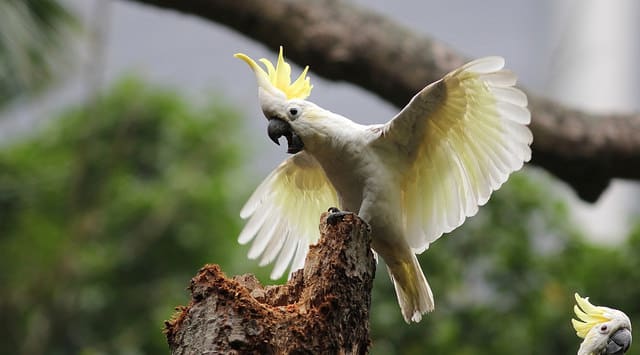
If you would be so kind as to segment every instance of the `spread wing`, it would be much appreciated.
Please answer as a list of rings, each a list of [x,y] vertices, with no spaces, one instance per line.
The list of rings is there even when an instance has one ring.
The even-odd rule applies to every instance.
[[[416,253],[420,253],[445,232],[449,232],[463,223],[466,217],[474,215],[480,206],[487,202],[492,192],[500,187],[512,172],[520,169],[531,156],[532,134],[526,125],[530,122],[530,113],[527,108],[527,99],[524,93],[514,87],[517,78],[511,71],[503,70],[504,60],[499,57],[488,57],[471,62],[448,74],[441,80],[430,85],[417,94],[403,110],[387,124],[379,140],[384,144],[390,143],[397,148],[396,155],[406,157],[407,172],[404,176],[402,189],[404,220],[409,244]]]
[[[238,239],[242,245],[254,240],[248,254],[250,259],[260,258],[260,266],[276,261],[271,275],[272,280],[281,277],[291,263],[291,272],[302,267],[310,244],[316,242],[319,237],[319,216],[330,207],[338,204],[337,194],[318,162],[310,155],[303,151],[290,157],[277,167],[257,188],[240,212],[241,217],[248,220]]]

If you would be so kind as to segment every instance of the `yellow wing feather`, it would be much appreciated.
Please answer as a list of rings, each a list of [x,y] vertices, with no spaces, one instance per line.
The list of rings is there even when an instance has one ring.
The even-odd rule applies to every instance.
[[[260,258],[260,265],[265,265],[275,261],[274,267],[270,278],[276,279],[282,276],[289,265],[292,272],[303,266],[309,244],[316,242],[319,237],[319,215],[332,206],[338,206],[336,193],[318,162],[311,156],[303,151],[286,160],[271,173],[257,188],[240,212],[242,218],[249,219],[238,239],[241,244],[245,244],[253,240],[248,256],[252,259]]]
[[[408,171],[403,180],[403,200],[404,220],[409,244],[416,253],[424,251],[433,241],[462,224],[466,218],[475,214],[479,205],[485,204],[493,191],[499,188],[513,171],[519,170],[531,156],[532,134],[526,126],[530,120],[526,95],[512,86],[516,83],[515,74],[503,69],[504,59],[497,57],[487,57],[470,63],[448,74],[441,80],[423,89],[386,127],[384,136],[400,146],[410,159]]]

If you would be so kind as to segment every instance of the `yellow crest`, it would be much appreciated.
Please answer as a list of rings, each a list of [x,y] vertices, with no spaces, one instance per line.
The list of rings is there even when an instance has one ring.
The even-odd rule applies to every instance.
[[[594,305],[589,302],[588,297],[583,298],[577,293],[575,293],[576,305],[574,305],[574,311],[576,315],[580,320],[572,319],[572,324],[577,334],[580,338],[584,338],[591,329],[597,324],[609,321],[611,320],[605,316],[606,308]]]
[[[278,60],[275,67],[270,61],[264,58],[258,60],[266,66],[267,71],[260,67],[256,62],[246,55],[241,53],[237,53],[233,56],[246,62],[258,76],[260,84],[260,77],[266,78],[271,85],[284,93],[287,99],[304,99],[309,96],[313,86],[310,84],[310,80],[306,75],[309,67],[307,65],[298,78],[291,84],[291,68],[289,64],[283,60],[283,49],[280,45]]]

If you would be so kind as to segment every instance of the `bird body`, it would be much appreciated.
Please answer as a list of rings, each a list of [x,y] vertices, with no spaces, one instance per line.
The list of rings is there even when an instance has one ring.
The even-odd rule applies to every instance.
[[[356,213],[368,223],[373,232],[372,247],[385,261],[395,285],[401,308],[410,310],[404,314],[405,318],[418,321],[421,314],[432,310],[434,306],[432,293],[415,255],[405,239],[405,233],[402,223],[403,219],[402,192],[403,174],[407,167],[406,161],[397,159],[398,152],[384,145],[376,143],[382,132],[382,127],[368,127],[355,124],[347,124],[339,118],[331,128],[324,126],[322,130],[335,139],[327,140],[308,146],[305,142],[305,148],[318,162],[325,172],[329,181],[338,193],[339,209]],[[406,284],[406,290],[397,286]]]
[[[287,140],[289,153],[293,154],[263,181],[241,211],[241,217],[249,219],[239,238],[241,244],[254,240],[248,257],[261,259],[261,265],[276,261],[272,277],[279,277],[290,263],[292,271],[301,267],[309,245],[318,239],[318,215],[332,205],[357,214],[370,225],[372,233],[372,248],[384,259],[392,278],[405,321],[419,321],[423,314],[434,309],[433,295],[416,257],[438,238],[462,224],[466,217],[471,216],[508,177],[530,159],[531,133],[526,126],[530,119],[526,96],[514,87],[515,75],[502,69],[504,62],[500,57],[489,57],[469,63],[420,91],[398,115],[385,124],[368,126],[359,124],[305,100],[312,89],[305,69],[297,80],[290,82],[290,66],[284,61],[281,48],[276,67],[264,58],[265,71],[245,54],[235,54],[252,68],[258,81],[260,106],[268,121],[268,135],[275,143],[283,135]]]

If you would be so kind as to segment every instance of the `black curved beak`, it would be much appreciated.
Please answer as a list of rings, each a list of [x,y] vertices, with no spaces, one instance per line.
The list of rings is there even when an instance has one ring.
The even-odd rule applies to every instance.
[[[280,145],[279,138],[283,136],[286,138],[288,145],[287,153],[294,154],[299,152],[305,147],[301,139],[295,133],[291,128],[290,124],[280,119],[272,118],[269,122],[267,130],[268,135],[271,140],[278,145]]]
[[[625,354],[628,350],[630,346],[632,341],[632,337],[631,333],[629,329],[624,328],[618,330],[610,336],[606,346],[606,350],[605,354],[610,355],[620,355]]]

